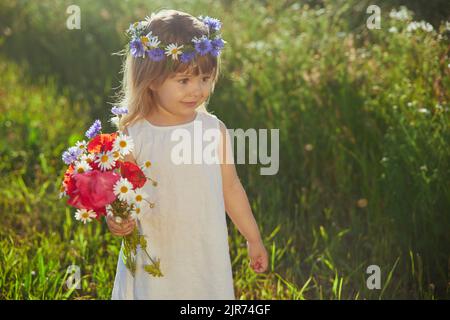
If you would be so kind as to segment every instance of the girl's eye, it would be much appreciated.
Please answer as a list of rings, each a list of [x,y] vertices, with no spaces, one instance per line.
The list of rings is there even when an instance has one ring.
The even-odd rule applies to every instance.
[[[183,78],[185,79],[180,79],[178,82],[182,84],[186,84],[189,79],[187,78]],[[209,81],[210,77],[204,77],[203,80],[205,82]]]

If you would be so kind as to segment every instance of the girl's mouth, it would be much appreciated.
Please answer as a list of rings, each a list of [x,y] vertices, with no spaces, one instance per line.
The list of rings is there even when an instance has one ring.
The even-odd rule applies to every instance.
[[[197,105],[197,102],[181,102],[184,104],[189,107],[193,107]]]

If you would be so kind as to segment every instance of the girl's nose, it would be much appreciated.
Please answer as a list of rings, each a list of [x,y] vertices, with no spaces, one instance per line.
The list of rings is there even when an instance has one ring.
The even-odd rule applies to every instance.
[[[196,81],[194,85],[193,86],[190,96],[195,97],[200,97],[202,95],[202,91],[203,89],[201,81]]]

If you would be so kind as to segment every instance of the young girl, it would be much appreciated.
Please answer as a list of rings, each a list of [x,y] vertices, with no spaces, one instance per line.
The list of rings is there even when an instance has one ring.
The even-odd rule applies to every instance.
[[[226,161],[232,154],[225,125],[215,116],[207,112],[205,107],[219,75],[220,52],[225,43],[218,34],[221,25],[219,20],[207,17],[196,18],[183,12],[172,10],[163,10],[142,21],[131,25],[128,33],[131,37],[125,64],[121,106],[128,108],[128,113],[120,118],[119,129],[133,138],[134,150],[125,160],[133,162],[140,166],[150,160],[150,174],[157,184],[147,183],[143,188],[155,206],[142,209],[136,224],[134,220],[117,223],[109,216],[106,221],[113,235],[122,236],[129,234],[137,227],[147,240],[150,255],[159,258],[162,277],[153,277],[143,270],[142,265],[148,263],[148,258],[138,250],[136,271],[134,278],[119,256],[112,299],[235,299],[229,249],[225,210],[246,240],[251,266],[255,272],[265,272],[268,265],[268,257],[246,195],[238,177],[233,163]],[[172,133],[177,130],[183,130],[194,137],[194,128],[200,126],[203,130],[214,129],[220,132],[220,141],[214,146],[221,160],[211,164],[206,162],[181,164],[173,162],[173,148],[180,142],[173,141]]]

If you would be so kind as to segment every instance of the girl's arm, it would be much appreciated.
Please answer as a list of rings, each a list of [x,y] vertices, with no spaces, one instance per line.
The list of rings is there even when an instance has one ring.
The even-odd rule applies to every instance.
[[[245,191],[237,174],[234,164],[230,138],[225,125],[220,120],[221,137],[219,153],[221,164],[222,181],[225,205],[225,208],[229,216],[240,232],[250,243],[255,243],[262,242],[259,230],[255,220]]]
[[[225,204],[225,208],[229,216],[240,232],[247,240],[248,254],[250,258],[250,266],[256,272],[261,273],[266,271],[268,267],[268,255],[260,235],[259,229],[252,213],[250,205],[245,191],[238,177],[234,164],[230,138],[224,124],[220,120],[221,138],[219,152],[219,156],[221,163],[221,167],[223,190]]]

